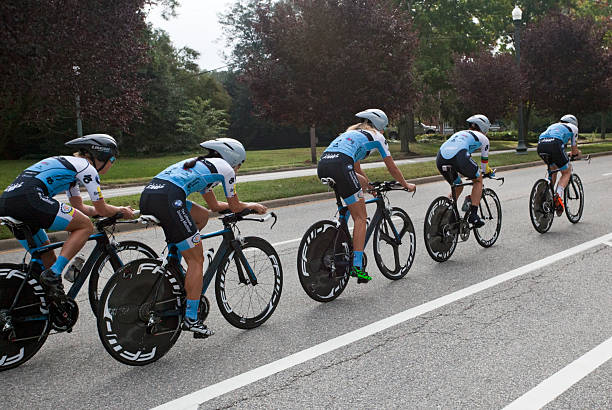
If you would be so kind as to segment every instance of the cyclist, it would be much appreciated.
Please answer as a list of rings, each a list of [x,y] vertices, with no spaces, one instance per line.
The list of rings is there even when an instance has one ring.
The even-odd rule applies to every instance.
[[[388,119],[385,113],[379,109],[369,109],[356,114],[356,117],[361,118],[361,122],[348,127],[346,131],[333,140],[323,153],[319,162],[317,172],[319,178],[332,178],[336,184],[336,188],[347,205],[354,222],[353,240],[354,254],[350,275],[358,278],[358,283],[366,283],[372,279],[363,269],[363,254],[365,241],[367,213],[362,191],[371,188],[368,178],[360,166],[360,161],[367,157],[373,149],[378,150],[389,172],[405,189],[412,191],[416,190],[416,185],[407,183],[391,156],[387,143],[382,133],[388,124]]]
[[[115,160],[118,153],[117,144],[114,138],[105,134],[91,134],[66,142],[65,145],[79,150],[71,156],[58,156],[45,159],[27,168],[5,190],[0,199],[0,215],[10,216],[24,222],[31,230],[35,246],[39,247],[50,243],[45,230],[66,230],[70,233],[57,258],[53,249],[41,254],[41,262],[45,269],[40,276],[40,281],[51,298],[62,299],[66,297],[63,287],[61,274],[67,263],[84,245],[94,228],[88,216],[112,216],[120,212],[127,218],[133,218],[133,210],[129,207],[116,207],[105,203],[100,187],[99,175],[108,172]],[[84,185],[94,206],[84,205],[77,184]],[[71,206],[52,199],[56,194],[66,191]],[[17,234],[17,238],[27,251],[31,251],[25,238]]]
[[[484,221],[482,221],[477,212],[481,197],[483,184],[481,172],[485,174],[493,174],[488,162],[489,140],[486,135],[490,127],[490,121],[485,115],[477,114],[466,119],[469,126],[468,130],[460,131],[454,134],[440,147],[436,160],[436,164],[439,171],[450,184],[462,182],[459,173],[473,181],[472,191],[470,197],[471,206],[468,221],[471,225],[477,228],[484,226]],[[481,170],[471,157],[472,153],[479,148],[481,149]],[[452,173],[443,172],[444,165],[452,165]],[[461,193],[463,186],[454,187],[457,199]]]
[[[246,158],[245,149],[239,141],[229,138],[220,138],[203,142],[199,145],[209,151],[207,155],[185,160],[170,166],[155,176],[145,188],[140,198],[140,209],[143,214],[151,214],[159,219],[168,243],[176,245],[180,253],[185,259],[188,266],[185,279],[185,288],[187,296],[185,316],[181,328],[207,337],[215,333],[198,318],[198,310],[202,287],[204,255],[199,231],[207,224],[209,217],[209,210],[186,199],[191,193],[199,192],[211,210],[217,212],[228,210],[237,214],[247,208],[262,214],[268,210],[265,206],[257,203],[246,203],[239,201],[234,185],[237,171]],[[228,202],[219,202],[212,189],[220,183],[223,187]]]
[[[561,216],[564,210],[563,200],[561,198],[571,176],[571,170],[568,157],[565,151],[566,143],[571,140],[571,156],[577,156],[581,154],[577,147],[578,125],[577,118],[573,115],[567,114],[561,117],[560,122],[550,125],[539,137],[537,151],[539,155],[544,154],[548,155],[552,164],[552,169],[559,169],[561,173],[561,177],[555,195],[554,200],[557,216]],[[551,177],[554,186],[556,179],[556,172]]]

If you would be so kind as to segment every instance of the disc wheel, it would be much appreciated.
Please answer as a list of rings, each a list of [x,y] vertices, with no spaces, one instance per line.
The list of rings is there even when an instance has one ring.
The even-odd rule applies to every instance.
[[[98,309],[97,307],[102,290],[110,278],[116,272],[111,263],[109,253],[104,253],[98,258],[93,267],[89,279],[89,299],[91,308],[96,316]],[[156,258],[158,256],[154,250],[145,244],[135,241],[123,241],[116,244],[115,250],[123,265],[135,260],[145,258]]]
[[[4,371],[21,365],[35,355],[44,343],[51,328],[49,316],[49,306],[47,298],[43,289],[36,279],[32,278],[28,279],[21,290],[15,307],[9,311],[22,284],[26,277],[23,265],[7,264],[0,264],[0,371]]]
[[[479,245],[486,248],[492,246],[497,240],[501,231],[502,219],[502,211],[500,201],[498,197],[494,191],[486,187],[483,191],[481,200],[479,206],[479,211],[481,219],[485,222],[485,225],[479,228],[474,229],[474,235]]]
[[[161,266],[162,262],[156,259],[141,259],[129,263],[122,267],[110,278],[101,295],[97,319],[98,332],[103,345],[111,356],[122,363],[134,366],[142,366],[158,360],[174,345],[181,332],[181,326],[184,309],[182,305],[183,293],[180,285],[181,281],[172,271]]]
[[[242,243],[241,250],[248,265],[246,266],[235,250],[230,250],[222,260],[216,274],[215,285],[216,298],[219,309],[226,320],[235,327],[243,329],[251,329],[259,326],[269,319],[278,305],[281,294],[283,281],[281,264],[279,256],[271,244],[261,238],[255,237],[245,237]],[[248,273],[250,267],[256,279],[256,284],[252,282]]]
[[[552,193],[549,187],[548,181],[544,179],[539,179],[534,185],[531,191],[529,204],[530,218],[533,225],[537,232],[544,233],[550,229],[554,218],[554,205]]]
[[[402,209],[394,206],[390,211],[389,215],[390,219],[382,218],[374,231],[373,245],[375,260],[378,267],[382,274],[389,279],[394,280],[400,279],[406,275],[410,269],[414,260],[416,249],[416,236],[413,224],[407,213]]]
[[[429,254],[435,261],[442,262],[448,260],[456,248],[459,234],[459,216],[452,205],[452,200],[446,197],[442,196],[434,200],[429,207],[426,214],[424,224],[424,240],[426,248]]]
[[[344,290],[348,283],[352,259],[352,241],[345,231],[337,228],[335,222],[328,220],[323,220],[317,222],[308,228],[301,241],[298,249],[297,264],[298,277],[304,290],[309,297],[318,302],[329,302],[338,297]]]
[[[577,223],[581,218],[584,206],[584,194],[582,182],[578,175],[572,174],[569,182],[564,191],[564,198],[565,212],[568,219],[571,223]]]

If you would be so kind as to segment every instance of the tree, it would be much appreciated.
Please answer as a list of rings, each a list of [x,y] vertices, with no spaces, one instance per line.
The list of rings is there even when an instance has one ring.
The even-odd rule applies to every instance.
[[[0,152],[7,153],[6,147],[16,143],[18,138],[24,138],[19,131],[26,124],[42,130],[49,130],[64,117],[75,119],[75,98],[79,96],[82,115],[93,129],[121,128],[138,115],[142,102],[140,91],[143,84],[137,69],[144,63],[146,53],[144,12],[145,0],[120,0],[109,2],[98,0],[7,0],[0,2],[0,118]],[[68,136],[62,134],[54,137],[59,143]]]
[[[491,120],[500,119],[508,112],[510,108],[515,107],[520,97],[519,93],[524,87],[518,67],[513,56],[507,53],[501,54],[493,54],[488,49],[468,57],[456,57],[452,78],[452,83],[461,99],[462,116],[464,117],[477,113],[482,113],[488,116]]]
[[[352,119],[355,113],[365,108],[380,107],[392,115],[404,111],[414,95],[411,69],[416,43],[416,37],[405,13],[392,7],[388,1],[360,0],[342,1],[302,0],[271,2],[259,2],[251,0],[246,6],[239,4],[224,18],[226,32],[233,47],[232,60],[241,72],[241,77],[249,86],[260,113],[278,122],[311,128],[312,161],[316,162],[313,138],[315,127],[335,124]]]
[[[178,130],[186,134],[191,137],[191,142],[195,143],[225,135],[229,124],[227,120],[228,116],[226,111],[213,108],[210,100],[205,100],[198,96],[193,99],[188,101],[185,109],[180,110],[180,116],[177,123]]]
[[[612,67],[609,50],[606,49],[604,39],[605,32],[590,17],[575,17],[554,13],[527,27],[522,45],[522,67],[529,84],[529,100],[541,110],[557,115],[570,112],[578,115],[607,110],[612,104],[610,87],[605,84],[611,78]]]

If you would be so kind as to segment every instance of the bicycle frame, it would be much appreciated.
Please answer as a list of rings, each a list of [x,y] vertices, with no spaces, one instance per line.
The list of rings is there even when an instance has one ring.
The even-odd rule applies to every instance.
[[[366,206],[368,204],[376,203],[377,207],[372,219],[369,221],[365,237],[364,248],[366,247],[372,234],[382,219],[387,219],[392,229],[396,241],[401,245],[401,239],[393,223],[391,223],[390,217],[384,212],[386,208],[385,203],[385,199],[382,195],[365,201]],[[350,212],[347,206],[343,205],[339,193],[335,191],[336,198],[339,216],[339,223],[345,227],[348,233],[348,220],[350,216]]]
[[[246,283],[246,278],[241,268],[245,265],[250,283],[257,284],[257,279],[251,267],[242,251],[240,240],[236,238],[231,227],[228,225],[221,230],[206,234],[200,234],[202,240],[222,235],[223,239],[214,257],[207,268],[203,276],[203,285],[201,294],[204,295],[221,264],[221,262],[228,251],[235,250],[234,258],[238,258],[236,265],[238,270],[238,275],[241,283]],[[180,264],[180,256],[178,249],[175,245],[170,245],[168,251],[167,262],[176,265],[182,274],[185,275]]]

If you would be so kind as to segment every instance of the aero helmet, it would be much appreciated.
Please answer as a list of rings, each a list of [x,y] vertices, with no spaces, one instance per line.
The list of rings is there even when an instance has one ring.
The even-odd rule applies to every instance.
[[[470,117],[466,120],[468,124],[473,124],[477,125],[481,132],[485,134],[487,133],[491,125],[489,120],[485,115],[479,114],[477,114]]]
[[[83,152],[91,154],[93,158],[103,162],[107,161],[112,157],[118,156],[118,147],[114,138],[106,134],[90,134],[88,135],[71,140],[65,143],[66,146],[76,148]]]
[[[233,168],[243,163],[246,158],[246,152],[242,144],[237,140],[230,138],[217,138],[217,139],[206,141],[201,143],[200,146],[209,150],[216,152]]]
[[[356,114],[356,117],[363,118],[369,120],[376,129],[382,132],[389,123],[387,115],[383,111],[379,109],[370,109],[363,111]]]
[[[562,116],[560,120],[562,122],[569,123],[575,125],[577,128],[578,126],[578,122],[576,117],[575,116],[570,114],[565,114],[567,115]]]

